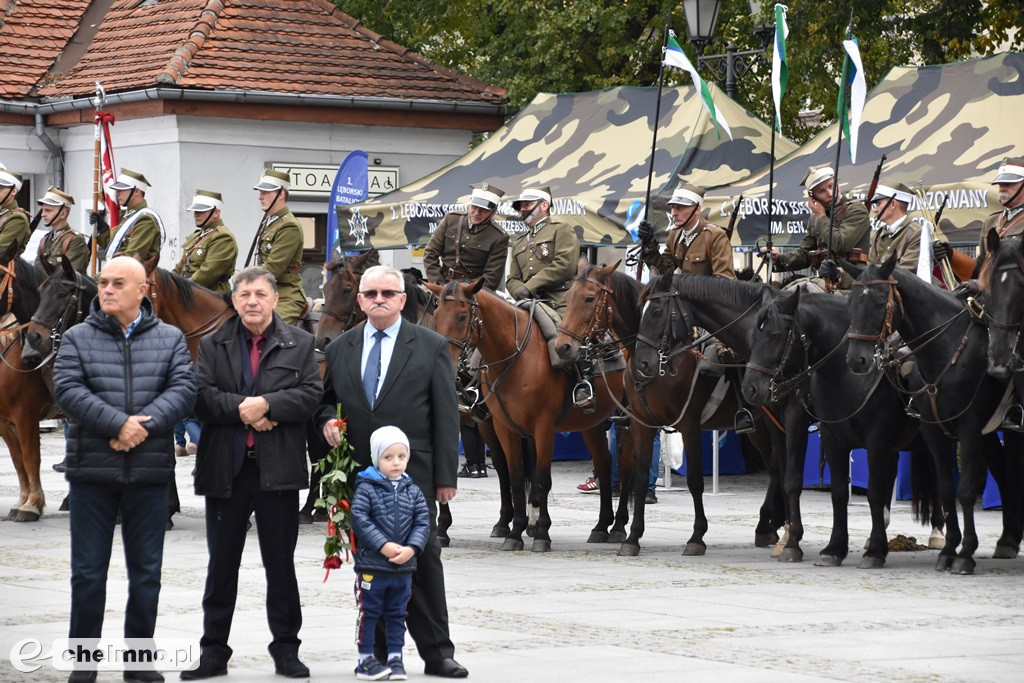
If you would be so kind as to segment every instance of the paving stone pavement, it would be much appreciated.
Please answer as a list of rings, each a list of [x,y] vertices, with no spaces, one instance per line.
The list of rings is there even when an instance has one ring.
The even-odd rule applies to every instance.
[[[805,491],[805,562],[785,565],[770,559],[768,550],[753,548],[753,530],[766,479],[764,475],[722,477],[721,493],[704,497],[710,525],[706,557],[680,556],[692,522],[692,506],[683,478],[674,477],[672,490],[659,489],[659,504],[647,508],[647,530],[639,558],[617,558],[617,546],[585,543],[597,516],[598,497],[575,492],[589,471],[589,462],[558,462],[553,467],[551,553],[503,552],[489,533],[498,513],[497,478],[462,480],[453,509],[452,546],[444,551],[451,628],[458,659],[478,681],[632,680],[799,681],[1007,681],[1024,674],[1024,559],[989,560],[1001,527],[999,511],[978,511],[981,538],[977,576],[951,576],[933,571],[936,551],[891,553],[883,570],[859,570],[857,549],[840,568],[814,567],[813,558],[827,542],[831,521],[828,493]],[[32,674],[18,674],[7,658],[13,644],[29,636],[47,643],[66,635],[70,600],[67,513],[56,512],[67,483],[49,467],[63,456],[60,432],[43,435],[43,483],[50,502],[42,521],[32,524],[0,522],[0,681],[60,681],[67,676],[47,666]],[[350,569],[336,570],[325,584],[322,566],[322,524],[301,528],[296,558],[304,615],[301,656],[317,681],[353,680],[355,612]],[[200,603],[207,559],[202,499],[192,494],[190,473],[194,457],[178,459],[177,481],[183,507],[166,539],[158,638],[198,638],[201,628]],[[265,583],[254,530],[245,551],[231,645],[235,649],[227,681],[274,680],[264,608]],[[121,632],[126,585],[123,555],[115,547],[108,584],[106,632],[113,638]],[[7,510],[17,497],[17,479],[6,448],[0,447],[0,509]],[[870,525],[865,497],[856,495],[851,504],[851,544],[860,546]],[[927,538],[927,530],[912,522],[908,504],[896,504],[889,532]],[[426,679],[411,642],[405,647],[410,680]],[[103,673],[99,680],[121,680],[119,675]]]

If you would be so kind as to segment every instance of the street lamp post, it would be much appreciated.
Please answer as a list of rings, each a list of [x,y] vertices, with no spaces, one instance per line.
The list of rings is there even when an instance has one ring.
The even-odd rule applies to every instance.
[[[772,26],[762,26],[754,31],[762,43],[761,49],[740,51],[733,43],[727,44],[725,55],[704,55],[704,49],[711,40],[717,21],[722,0],[682,0],[688,27],[690,42],[694,44],[697,52],[697,68],[709,71],[718,81],[724,81],[726,93],[730,98],[734,98],[736,93],[736,81],[741,78],[757,64],[765,61],[764,54],[772,38]],[[748,0],[752,14],[758,14],[760,7],[760,0]]]

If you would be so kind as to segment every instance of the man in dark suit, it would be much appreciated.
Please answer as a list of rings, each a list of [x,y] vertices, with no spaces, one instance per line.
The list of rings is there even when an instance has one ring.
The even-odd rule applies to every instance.
[[[368,269],[361,278],[358,302],[368,321],[345,333],[327,347],[323,405],[318,416],[326,442],[336,447],[341,437],[333,422],[339,402],[348,422],[347,437],[354,447],[354,456],[360,467],[369,465],[369,435],[380,426],[398,426],[409,437],[411,454],[407,471],[426,496],[432,526],[426,548],[418,558],[406,623],[429,675],[456,678],[468,677],[468,671],[454,660],[454,646],[450,640],[443,570],[436,533],[437,502],[446,503],[455,497],[457,480],[459,421],[453,374],[446,340],[431,330],[403,320],[400,313],[405,302],[404,277],[392,268],[377,266]],[[376,638],[383,647],[382,632]]]
[[[206,496],[206,530],[210,557],[202,604],[204,616],[199,667],[180,673],[183,680],[198,680],[224,675],[232,652],[228,641],[238,589],[238,574],[246,537],[247,519],[254,510],[261,554],[267,577],[267,615],[272,637],[269,649],[275,663],[275,673],[290,678],[309,678],[309,670],[298,658],[302,617],[294,560],[298,531],[298,491],[308,485],[305,449],[305,423],[319,405],[322,388],[311,335],[287,324],[274,310],[279,299],[274,276],[262,267],[250,267],[236,274],[231,298],[238,314],[200,342],[197,375],[199,397],[195,413],[203,423],[195,474],[195,493]]]

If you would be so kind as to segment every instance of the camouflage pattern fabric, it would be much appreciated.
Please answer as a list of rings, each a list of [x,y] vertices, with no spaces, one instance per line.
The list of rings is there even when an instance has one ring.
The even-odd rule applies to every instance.
[[[861,128],[857,164],[851,164],[847,140],[842,143],[838,180],[843,190],[863,199],[882,153],[887,155],[883,176],[921,191],[925,203],[916,198],[908,208],[931,220],[945,196],[947,201],[938,229],[951,242],[977,244],[984,219],[999,208],[997,186],[989,185],[1002,158],[1024,155],[1024,138],[1020,134],[1019,117],[1024,108],[1024,53],[1005,53],[995,56],[942,66],[894,68],[867,96]],[[809,211],[800,182],[810,166],[835,162],[836,124],[832,124],[798,150],[776,163],[771,234],[776,246],[795,245],[802,240]],[[709,190],[704,201],[710,221],[726,226],[733,211],[735,198],[744,195],[733,244],[752,245],[769,235],[767,167],[743,181]],[[671,184],[658,194],[664,199],[671,195]]]
[[[551,215],[572,226],[581,245],[632,244],[632,239],[624,227],[627,207],[646,194],[657,88],[619,87],[596,92],[568,94],[541,94],[508,123],[458,161],[433,174],[393,192],[362,203],[338,207],[340,234],[345,249],[385,248],[426,242],[446,213],[466,210],[468,187],[484,178],[503,187],[548,186],[554,197]],[[681,173],[699,186],[719,186],[740,180],[769,163],[770,128],[711,85],[716,101],[733,130],[734,141],[719,133],[710,120],[692,86],[663,89],[652,189],[657,190]],[[526,232],[522,223],[504,218],[512,213],[510,199],[500,204],[494,222],[511,234]],[[780,156],[795,149],[793,142],[777,137],[776,148]]]

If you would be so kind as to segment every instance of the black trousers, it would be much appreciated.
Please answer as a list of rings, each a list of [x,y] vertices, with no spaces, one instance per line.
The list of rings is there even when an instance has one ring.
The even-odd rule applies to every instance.
[[[298,533],[298,490],[261,491],[256,460],[246,458],[234,481],[231,498],[222,499],[206,497],[206,527],[210,558],[202,605],[204,613],[204,633],[200,642],[202,652],[226,663],[232,654],[228,641],[238,589],[238,574],[246,537],[247,521],[251,512],[255,511],[258,539],[267,581],[267,614],[272,640],[268,650],[275,659],[288,654],[297,654],[301,642],[298,636],[302,621],[300,601],[294,565],[294,554]]]
[[[469,465],[481,466],[485,465],[485,443],[476,425],[461,425],[460,432],[466,464]]]
[[[455,648],[450,638],[443,566],[441,560],[441,547],[437,540],[436,531],[437,503],[434,497],[426,496],[431,521],[429,537],[424,552],[417,556],[417,569],[413,576],[411,596],[408,605],[406,624],[409,634],[415,643],[419,655],[424,662],[433,662],[441,659],[454,657]],[[374,652],[386,662],[386,638],[382,619],[376,626]]]

